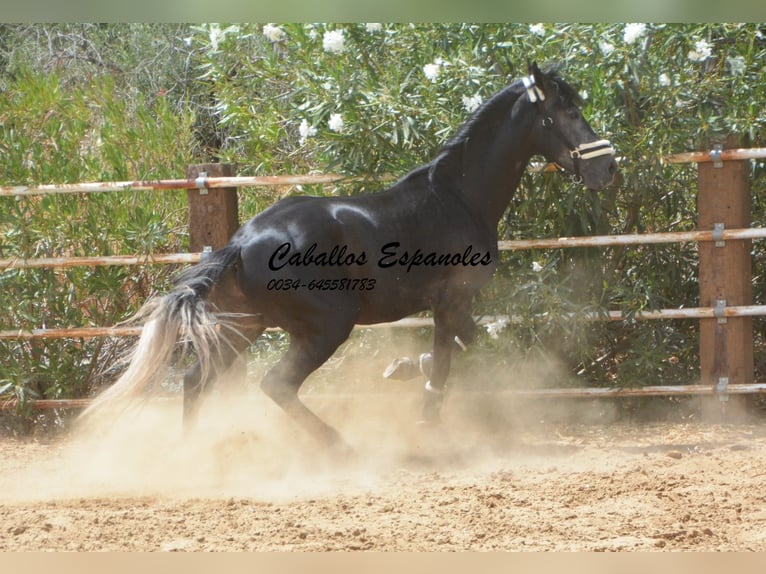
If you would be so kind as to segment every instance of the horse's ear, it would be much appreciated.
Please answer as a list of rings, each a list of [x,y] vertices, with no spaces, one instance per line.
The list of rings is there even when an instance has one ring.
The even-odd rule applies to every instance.
[[[547,75],[541,71],[536,62],[532,62],[531,64],[528,64],[528,73],[534,80],[534,84],[539,91],[544,95],[542,96],[548,95],[555,89]]]
[[[528,65],[528,71],[529,75],[533,77],[536,85],[542,89],[545,85],[546,81],[544,75],[535,61]]]

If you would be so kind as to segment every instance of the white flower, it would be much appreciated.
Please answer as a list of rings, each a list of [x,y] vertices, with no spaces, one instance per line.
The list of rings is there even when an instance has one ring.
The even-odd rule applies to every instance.
[[[372,33],[382,31],[383,27],[381,23],[366,23],[365,26],[367,32]]]
[[[310,136],[311,137],[316,136],[317,132],[315,127],[309,125],[306,119],[303,119],[299,126],[300,142],[302,146]]]
[[[623,37],[624,42],[627,44],[631,44],[646,32],[646,25],[643,23],[630,23],[625,26]]]
[[[185,46],[190,47],[192,44],[192,37],[187,37],[183,39]]]
[[[727,57],[726,61],[729,65],[730,69],[732,75],[740,75],[744,73],[746,67],[744,58],[741,56],[736,56],[734,57]]]
[[[275,43],[280,42],[284,39],[286,35],[283,29],[273,24],[266,24],[263,28],[263,33],[271,42]]]
[[[219,43],[223,36],[221,29],[216,25],[211,25],[209,32],[209,37],[212,51],[218,51]]]
[[[543,36],[545,33],[544,25],[541,23],[535,23],[537,24],[530,25],[529,28],[530,33],[531,33],[537,36]]]
[[[340,133],[344,128],[344,122],[341,114],[337,113],[333,113],[330,117],[328,124],[329,129],[335,132]]]
[[[612,44],[606,41],[600,41],[598,45],[600,50],[604,56],[608,56],[615,50],[615,46]]]
[[[325,31],[323,38],[323,49],[328,52],[333,53],[343,53],[345,50],[345,45],[344,30],[332,30],[330,31]]]
[[[472,96],[462,96],[462,100],[463,106],[466,111],[470,113],[476,110],[481,104],[483,100],[479,94]]]
[[[701,62],[707,60],[712,54],[712,48],[708,42],[705,39],[695,42],[695,49],[689,52],[688,55],[689,60]]]
[[[423,67],[423,71],[427,79],[431,81],[435,81],[439,75],[441,66],[437,63],[430,63],[432,64],[427,64]]]
[[[499,339],[499,333],[503,331],[509,323],[509,320],[505,318],[501,318],[496,321],[492,322],[486,324],[485,327],[489,335],[493,339]]]
[[[658,81],[661,86],[666,87],[671,85],[671,81],[669,76],[665,73],[663,73],[659,75]]]
[[[536,261],[532,263],[532,271],[536,273],[538,273],[542,271],[543,270],[543,266]]]
[[[209,28],[209,36],[212,52],[217,52],[220,44],[224,39],[226,35],[231,33],[238,34],[240,30],[239,26],[234,25],[223,29],[220,28],[218,24],[211,24]]]

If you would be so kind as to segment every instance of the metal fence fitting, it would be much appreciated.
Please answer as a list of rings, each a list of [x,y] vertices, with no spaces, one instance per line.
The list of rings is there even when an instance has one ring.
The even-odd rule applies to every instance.
[[[728,320],[724,313],[726,306],[727,301],[724,299],[718,299],[715,306],[714,311],[714,315],[716,318],[718,324],[727,324]]]
[[[720,401],[725,402],[729,400],[728,393],[727,393],[729,381],[729,377],[719,377],[717,382],[715,386],[715,392],[718,397]]]
[[[723,247],[727,244],[723,238],[723,235],[725,227],[725,223],[715,223],[713,227],[713,238],[715,247]]]
[[[199,191],[200,195],[208,195],[208,188],[207,183],[208,175],[205,171],[199,173],[199,174],[195,180],[195,185]]]
[[[722,168],[723,166],[722,154],[723,148],[722,144],[715,144],[710,152],[710,157],[714,168]]]

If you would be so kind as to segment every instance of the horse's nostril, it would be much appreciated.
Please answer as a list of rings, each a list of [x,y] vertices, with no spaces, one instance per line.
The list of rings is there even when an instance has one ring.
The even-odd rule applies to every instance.
[[[612,161],[609,166],[608,170],[610,175],[614,175],[615,174],[617,169],[617,165],[615,161]]]

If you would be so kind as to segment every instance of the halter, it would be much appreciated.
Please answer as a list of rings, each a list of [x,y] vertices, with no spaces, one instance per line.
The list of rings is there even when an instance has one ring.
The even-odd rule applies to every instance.
[[[606,155],[615,155],[615,151],[610,142],[610,141],[603,139],[574,146],[570,145],[568,140],[560,130],[556,130],[560,138],[567,144],[570,156],[573,160],[575,172],[572,179],[578,183],[582,183],[582,178],[580,174],[580,160],[587,160]],[[537,105],[539,112],[543,113],[541,102],[545,100],[545,96],[541,89],[537,87],[534,76],[531,75],[522,79],[529,101]],[[554,120],[549,116],[544,116],[542,120],[542,126],[547,128],[554,127]],[[560,171],[565,171],[564,167],[553,161],[553,165],[557,167]]]

